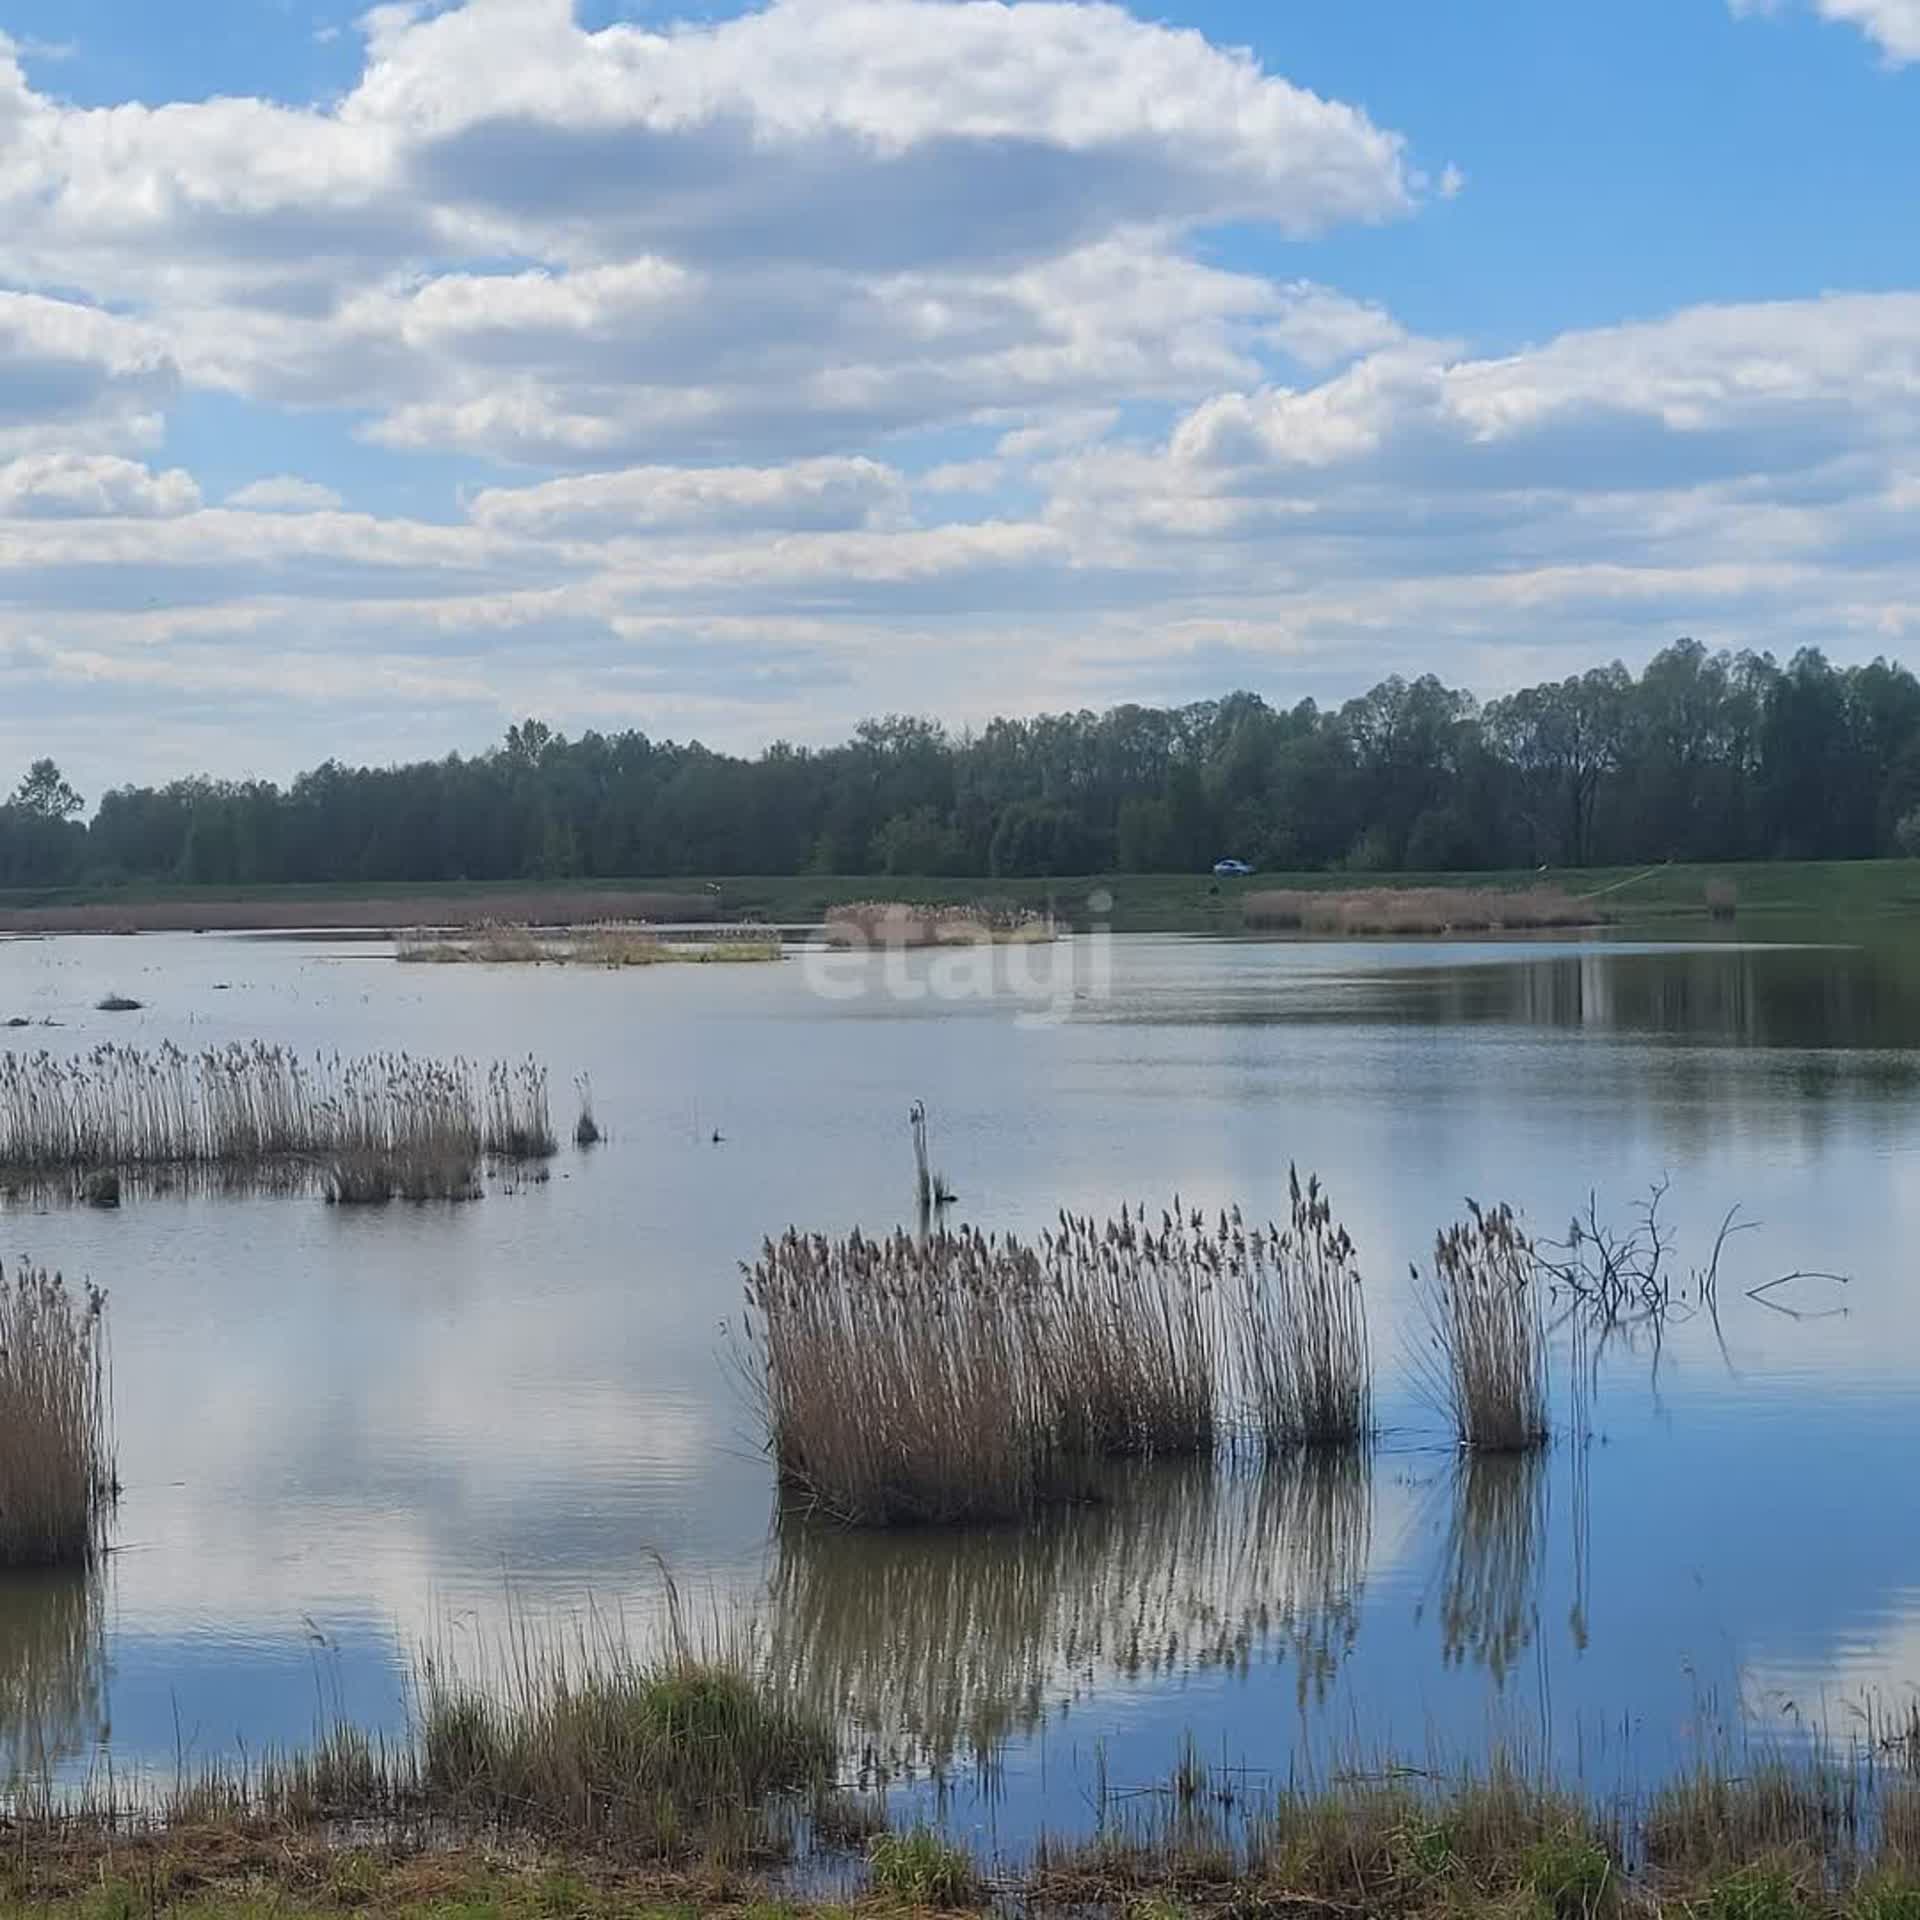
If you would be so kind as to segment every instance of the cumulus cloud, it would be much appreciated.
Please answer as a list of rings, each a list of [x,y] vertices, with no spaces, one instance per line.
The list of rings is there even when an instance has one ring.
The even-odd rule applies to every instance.
[[[1218,693],[1225,676],[1321,697],[1430,667],[1488,686],[1687,632],[1765,644],[1893,645],[1920,625],[1920,292],[1719,306],[1560,334],[1508,354],[1416,334],[1382,305],[1296,274],[1285,241],[1346,224],[1395,221],[1465,188],[1457,167],[1424,172],[1393,132],[1201,37],[1089,0],[779,0],[719,21],[586,31],[565,0],[376,7],[358,80],[323,106],[239,99],[79,108],[39,89],[0,47],[0,716],[119,697],[173,717],[170,737],[227,750],[203,717],[227,702],[282,743],[247,755],[281,768],[338,750],[340,715],[368,716],[367,751],[430,751],[515,712],[706,733],[721,745],[835,736],[865,711],[933,710],[959,721],[1047,703]],[[359,444],[328,458],[339,488],[276,473],[207,506],[165,434],[185,395],[259,435],[242,472],[279,464],[283,412]],[[1910,0],[1816,0],[1899,54]],[[1219,246],[1227,223],[1261,229],[1259,246]]]
[[[562,479],[530,487],[484,490],[469,503],[470,517],[480,526],[518,532],[592,537],[672,530],[724,533],[747,529],[841,529],[876,526],[906,517],[906,487],[899,474],[870,458],[806,459],[781,468],[640,468]]]
[[[228,495],[226,504],[235,509],[274,512],[308,512],[336,510],[344,505],[343,498],[334,488],[296,476],[281,475],[267,477],[244,485]]]
[[[1126,375],[1149,391],[1193,392],[1206,371],[1221,378],[1269,296],[1259,280],[1202,269],[1180,244],[1192,229],[1243,219],[1294,237],[1410,213],[1417,179],[1397,135],[1189,32],[1148,24],[1115,5],[1035,0],[783,0],[723,22],[584,30],[567,0],[470,0],[450,9],[376,8],[359,84],[325,110],[244,99],[80,109],[39,93],[0,48],[0,211],[14,274],[147,310],[191,380],[278,403],[375,409],[383,441],[577,465],[629,465],[669,450],[722,453],[772,401],[796,440],[922,424]]]
[[[78,302],[0,289],[0,452],[47,445],[92,447],[150,439],[157,433],[160,412],[178,391],[178,370],[157,329]]]
[[[200,505],[200,491],[190,475],[178,468],[156,473],[140,463],[117,456],[62,452],[26,454],[0,466],[0,518],[167,517],[192,511]]]

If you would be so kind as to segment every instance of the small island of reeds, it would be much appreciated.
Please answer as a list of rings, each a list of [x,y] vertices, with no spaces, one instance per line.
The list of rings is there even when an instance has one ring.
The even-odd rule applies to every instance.
[[[435,1061],[394,1052],[361,1058],[303,1055],[257,1041],[189,1053],[169,1043],[152,1052],[106,1043],[75,1059],[44,1052],[0,1054],[0,1174],[11,1182],[83,1191],[97,1175],[190,1176],[291,1188],[316,1187],[341,1203],[468,1198],[477,1192],[482,1161],[544,1160],[558,1149],[549,1114],[546,1070],[532,1059],[480,1068],[465,1060]]]
[[[747,1273],[749,1311],[737,1357],[757,1404],[782,1484],[796,1497],[848,1523],[868,1525],[1004,1520],[1083,1494],[1099,1461],[1364,1442],[1371,1430],[1371,1374],[1364,1301],[1354,1249],[1315,1182],[1294,1180],[1288,1224],[1261,1228],[1234,1211],[1210,1216],[1175,1205],[1155,1218],[1138,1208],[1106,1223],[1066,1214],[1035,1242],[968,1229],[835,1240],[788,1231]]]
[[[673,964],[713,965],[776,962],[784,956],[778,935],[756,930],[668,934],[651,926],[603,925],[568,928],[536,928],[524,925],[490,924],[459,935],[416,930],[396,936],[395,958],[412,964],[549,965],[621,969]]]
[[[833,944],[897,949],[927,948],[1050,941],[1058,937],[1059,929],[1052,916],[1015,905],[981,902],[970,904],[920,905],[897,901],[876,900],[843,904],[829,908],[820,937]]]
[[[1244,896],[1242,917],[1248,930],[1344,936],[1418,936],[1583,929],[1607,925],[1609,914],[1592,900],[1573,897],[1558,889],[1544,887],[1515,891],[1487,888],[1415,888],[1305,889],[1261,890]]]

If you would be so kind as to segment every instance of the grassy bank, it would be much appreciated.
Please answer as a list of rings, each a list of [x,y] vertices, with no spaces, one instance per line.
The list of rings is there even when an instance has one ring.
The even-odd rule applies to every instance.
[[[1380,1916],[1382,1920],[1619,1920],[1670,1914],[1690,1920],[1914,1920],[1920,1906],[1914,1787],[1897,1784],[1868,1801],[1832,1777],[1777,1768],[1687,1779],[1624,1811],[1500,1771],[1434,1788],[1418,1772],[1386,1772],[1319,1793],[1251,1793],[1187,1759],[1164,1784],[1097,1799],[1094,1831],[1081,1839],[1044,1841],[1018,1862],[973,1857],[927,1826],[830,1835],[821,1850],[841,1862],[810,1882],[846,1889],[840,1900],[794,1898],[763,1873],[709,1859],[672,1863],[604,1849],[534,1843],[501,1830],[436,1835],[215,1818],[166,1829],[21,1823],[0,1855],[0,1914],[51,1913],[101,1920],[167,1913],[219,1920],[374,1912],[432,1920],[715,1913],[814,1920],[841,1914],[958,1912],[1073,1913],[1139,1920],[1255,1914]]]
[[[975,901],[1021,912],[1056,915],[1067,925],[1087,925],[1091,897],[1111,895],[1105,922],[1118,930],[1243,931],[1242,901],[1255,891],[1425,888],[1522,890],[1546,885],[1603,903],[1621,923],[1707,917],[1710,885],[1731,886],[1739,921],[1801,915],[1856,922],[1920,913],[1920,860],[1768,862],[1577,870],[1367,874],[1275,872],[1218,881],[1210,873],[1090,875],[1040,879],[841,876],[709,876],[556,883],[338,885],[302,887],[68,889],[0,892],[0,933],[475,927],[491,921],[557,925],[640,919],[820,922],[835,908],[859,905],[879,892],[906,905],[932,906]]]

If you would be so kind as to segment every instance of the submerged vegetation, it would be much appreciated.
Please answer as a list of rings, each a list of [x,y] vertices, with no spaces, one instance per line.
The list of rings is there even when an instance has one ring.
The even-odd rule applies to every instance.
[[[1253,931],[1298,931],[1316,934],[1406,936],[1586,928],[1604,924],[1609,916],[1603,908],[1550,887],[1515,891],[1465,887],[1262,890],[1245,895],[1242,908],[1244,924]]]
[[[317,1183],[337,1201],[457,1197],[474,1189],[480,1160],[540,1158],[555,1152],[545,1070],[534,1061],[493,1064],[480,1081],[471,1062],[420,1060],[406,1054],[303,1057],[289,1049],[256,1042],[187,1053],[169,1043],[152,1053],[108,1044],[72,1060],[46,1053],[0,1055],[0,1171],[17,1178],[84,1180],[101,1172],[205,1171],[231,1177]]]
[[[413,931],[395,936],[396,959],[413,964],[574,965],[615,970],[669,964],[731,964],[779,961],[784,950],[777,936],[729,931],[667,937],[652,927],[617,925],[537,929],[529,926],[489,923],[468,934],[454,936]]]
[[[1269,1448],[1363,1438],[1371,1418],[1364,1308],[1352,1249],[1315,1184],[1296,1183],[1290,1228],[1249,1228],[1237,1211],[1211,1218],[1176,1204],[1154,1226],[1142,1208],[1103,1224],[1067,1213],[1034,1243],[967,1230],[835,1240],[788,1231],[747,1272],[746,1346],[739,1351],[783,1484],[830,1513],[860,1524],[1006,1519],[1083,1490],[1090,1462],[1133,1457],[1204,1456],[1254,1436]]]
[[[100,1523],[117,1490],[105,1348],[105,1293],[90,1285],[76,1298],[58,1275],[22,1266],[8,1283],[0,1273],[0,1569],[85,1564],[99,1542]]]

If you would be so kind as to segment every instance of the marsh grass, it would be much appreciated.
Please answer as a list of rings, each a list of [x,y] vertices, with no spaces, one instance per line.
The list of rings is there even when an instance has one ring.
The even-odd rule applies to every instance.
[[[59,1275],[19,1266],[9,1284],[0,1273],[0,1469],[0,1569],[86,1565],[97,1549],[105,1515],[117,1492],[105,1334],[106,1293],[89,1284],[79,1296],[70,1293]]]
[[[891,1899],[919,1907],[949,1910],[985,1904],[986,1889],[969,1856],[932,1828],[922,1825],[901,1833],[884,1833],[873,1837],[868,1849],[869,1880],[873,1890]]]
[[[1438,1235],[1431,1279],[1414,1273],[1427,1335],[1427,1346],[1416,1355],[1415,1376],[1429,1399],[1447,1416],[1462,1447],[1490,1451],[1519,1451],[1543,1445],[1549,1435],[1548,1354],[1539,1263],[1533,1247],[1506,1205],[1486,1209],[1469,1201],[1469,1218]]]
[[[1464,887],[1444,888],[1263,890],[1245,895],[1242,908],[1245,925],[1255,931],[1291,931],[1344,936],[1408,936],[1582,928],[1606,924],[1609,915],[1593,903],[1547,887],[1518,891]]]
[[[398,1052],[365,1057],[314,1056],[256,1042],[188,1054],[170,1043],[151,1053],[106,1043],[80,1058],[0,1053],[0,1171],[27,1180],[84,1182],[90,1174],[209,1174],[276,1185],[316,1184],[339,1200],[460,1197],[474,1188],[480,1158],[544,1158],[555,1151],[544,1070],[536,1062],[496,1063],[478,1085],[471,1063],[426,1061]]]
[[[549,1628],[518,1612],[502,1638],[478,1654],[437,1648],[415,1662],[412,1726],[391,1740],[341,1721],[324,1727],[308,1748],[183,1771],[161,1803],[160,1819],[172,1828],[225,1824],[440,1823],[444,1830],[521,1835],[575,1852],[660,1860],[774,1858],[786,1851],[797,1816],[830,1800],[839,1748],[832,1722],[797,1702],[768,1672],[749,1629],[717,1626],[700,1638],[685,1631],[675,1602],[657,1635],[636,1646],[617,1620],[598,1615]]]
[[[1596,1920],[1612,1911],[1622,1887],[1619,1834],[1584,1802],[1526,1774],[1497,1755],[1485,1772],[1452,1774],[1397,1766],[1343,1771],[1333,1784],[1250,1785],[1246,1775],[1208,1767],[1191,1747],[1167,1780],[1148,1791],[1107,1792],[1097,1805],[1092,1839],[1041,1842],[1028,1891],[1042,1904],[1134,1909],[1142,1895],[1189,1900],[1209,1911],[1321,1910],[1358,1914],[1503,1912],[1533,1920]]]
[[[770,1840],[758,1817],[770,1797],[816,1790],[831,1778],[837,1747],[831,1728],[781,1695],[741,1650],[674,1645],[651,1655],[637,1655],[619,1639],[584,1634],[570,1645],[514,1644],[497,1673],[475,1680],[435,1662],[423,1672],[419,1760],[425,1796],[432,1807],[450,1814],[671,1855],[695,1845],[763,1850]]]

